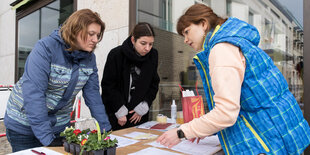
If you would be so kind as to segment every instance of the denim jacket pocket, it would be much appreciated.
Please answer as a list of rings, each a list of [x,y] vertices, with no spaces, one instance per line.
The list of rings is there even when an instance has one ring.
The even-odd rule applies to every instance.
[[[51,65],[51,72],[49,78],[49,87],[53,88],[66,87],[68,85],[71,78],[72,69],[56,65]]]
[[[55,126],[56,122],[57,124],[57,119],[55,115],[56,114],[51,114],[49,115],[48,116],[50,123],[51,121],[51,126]]]
[[[93,69],[91,68],[81,68],[81,70],[85,75],[89,76],[93,73]]]
[[[79,83],[80,81],[80,85],[84,85],[87,81],[91,75],[92,73],[93,75],[93,71],[94,72],[92,68],[80,68],[80,75],[79,79],[80,77]]]

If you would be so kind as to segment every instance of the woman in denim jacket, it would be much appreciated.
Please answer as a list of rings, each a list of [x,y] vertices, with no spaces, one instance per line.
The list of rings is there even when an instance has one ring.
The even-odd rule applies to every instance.
[[[99,41],[101,41],[104,31],[105,25],[97,13],[87,9],[82,9],[72,14],[64,23],[61,28],[56,30],[46,37],[38,41],[28,57],[25,66],[24,74],[16,84],[12,92],[8,101],[4,122],[7,130],[7,137],[12,147],[13,152],[40,146],[62,145],[59,133],[63,131],[65,127],[70,125],[70,113],[72,109],[73,100],[81,89],[82,90],[86,105],[90,108],[91,114],[99,123],[101,129],[110,130],[111,128],[99,91],[99,84],[96,63],[96,59],[93,51]]]

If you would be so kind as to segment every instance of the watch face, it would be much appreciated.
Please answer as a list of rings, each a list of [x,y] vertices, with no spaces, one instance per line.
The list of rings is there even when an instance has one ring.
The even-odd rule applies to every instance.
[[[180,128],[178,131],[177,129],[177,134],[179,139],[185,138],[185,136],[182,130]]]

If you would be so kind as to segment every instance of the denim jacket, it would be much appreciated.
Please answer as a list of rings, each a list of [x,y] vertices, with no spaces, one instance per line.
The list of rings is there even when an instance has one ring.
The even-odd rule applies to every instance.
[[[90,108],[92,116],[99,122],[101,129],[110,130],[111,128],[104,106],[102,102],[99,90],[99,84],[95,56],[93,52],[77,51],[70,52],[65,50],[69,48],[59,35],[59,30],[55,30],[51,35],[38,41],[26,61],[24,74],[16,84],[9,98],[5,118],[5,124],[7,128],[23,134],[30,135],[34,134],[40,141],[44,145],[49,145],[55,137],[56,134],[62,131],[69,125],[70,117],[70,113],[72,110],[73,100],[76,96],[78,92],[82,90],[86,105]]]

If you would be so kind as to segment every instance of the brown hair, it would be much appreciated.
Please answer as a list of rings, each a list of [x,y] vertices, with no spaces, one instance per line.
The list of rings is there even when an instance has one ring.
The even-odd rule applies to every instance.
[[[149,23],[143,22],[141,22],[137,24],[133,29],[131,33],[131,36],[133,36],[136,42],[140,37],[147,36],[151,36],[155,37],[155,35],[154,31],[152,27]]]
[[[78,46],[77,45],[77,39],[76,39],[80,31],[81,33],[82,40],[86,41],[88,36],[88,34],[87,29],[90,24],[95,23],[99,24],[101,27],[100,33],[98,38],[98,42],[101,41],[105,28],[105,24],[100,18],[99,14],[96,12],[94,12],[89,9],[82,9],[75,12],[65,21],[60,30],[61,35],[64,41],[70,46],[69,51],[77,50]]]
[[[192,24],[196,24],[197,25],[204,21],[205,21],[210,24],[209,25],[210,28],[206,31],[208,32],[211,29],[217,27],[215,26],[220,25],[224,23],[227,19],[228,18],[224,19],[215,14],[211,8],[203,4],[195,4],[188,8],[184,15],[181,16],[178,21],[177,26],[177,30],[178,34],[183,35],[183,30]]]

